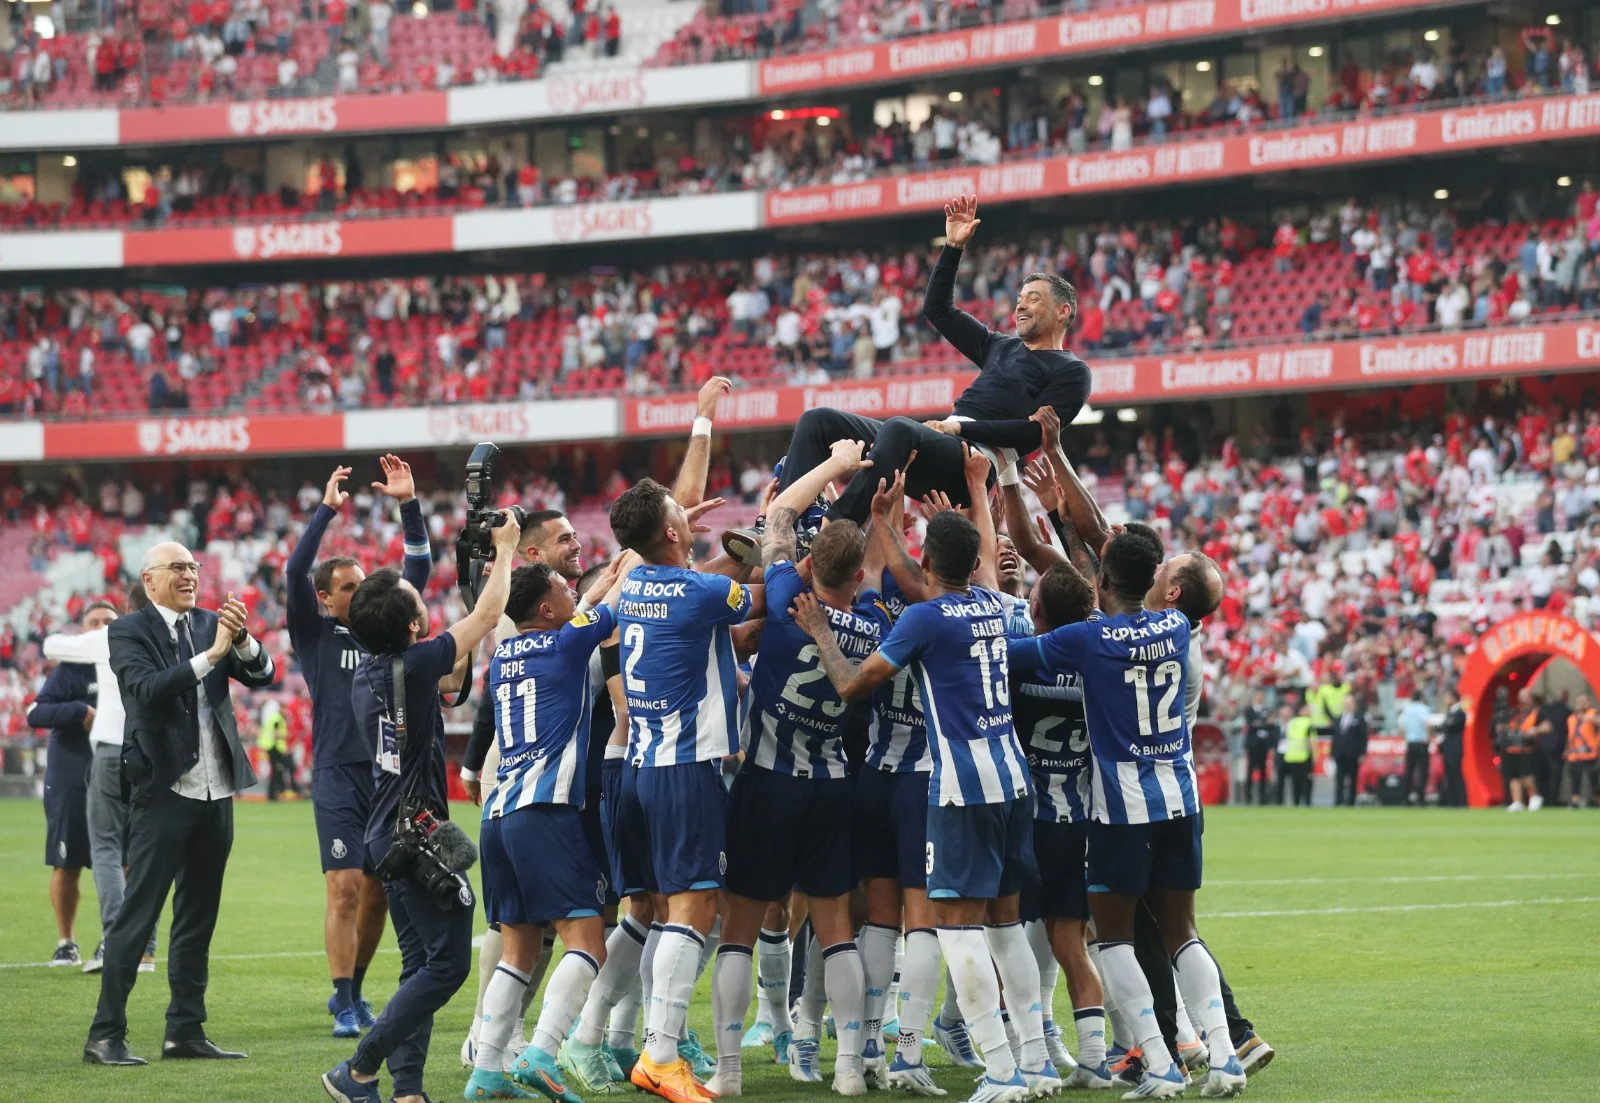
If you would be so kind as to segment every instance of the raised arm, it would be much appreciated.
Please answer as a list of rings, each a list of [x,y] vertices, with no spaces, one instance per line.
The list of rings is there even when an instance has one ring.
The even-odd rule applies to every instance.
[[[819,661],[842,700],[849,702],[864,698],[880,685],[894,677],[899,671],[879,652],[873,652],[861,665],[853,664],[843,655],[823,608],[808,591],[796,595],[794,606],[790,611],[795,621],[817,644]]]
[[[992,465],[988,457],[976,449],[964,445],[965,456],[964,465],[971,510],[971,518],[980,535],[979,563],[973,578],[976,583],[992,590],[998,590],[998,539],[987,490],[987,476]]]
[[[372,483],[373,489],[395,500],[399,505],[404,535],[404,553],[402,577],[420,591],[425,588],[431,573],[431,545],[419,501],[415,495],[414,479],[409,465],[391,453],[379,458],[386,481]]]
[[[335,469],[327,482],[323,499],[310,519],[285,564],[286,582],[286,620],[291,639],[297,650],[311,638],[321,612],[312,578],[312,572],[322,538],[328,525],[350,496],[339,485],[351,474],[352,468],[341,466]]]
[[[929,593],[925,578],[919,565],[912,558],[904,541],[902,526],[905,487],[904,470],[895,473],[894,481],[886,486],[882,479],[871,506],[873,521],[869,535],[908,603],[927,600]]]
[[[59,662],[95,663],[109,660],[108,633],[106,627],[72,635],[57,633],[47,636],[42,646],[46,658]]]
[[[1047,535],[1042,539],[1022,497],[1020,487],[1024,483],[1037,494],[1047,511],[1055,508],[1053,489],[1051,489],[1048,468],[1036,461],[1022,473],[1021,482],[1000,479],[1000,489],[1005,511],[1007,530],[1019,555],[1040,574],[1067,558]]]
[[[493,632],[504,610],[509,594],[510,579],[514,564],[516,545],[521,533],[509,510],[503,510],[504,523],[493,529],[495,560],[473,611],[447,630],[456,640],[457,655],[470,655],[484,638]]]
[[[1042,407],[1031,417],[1041,425],[1045,461],[1049,464],[1057,484],[1060,508],[1078,534],[1090,549],[1098,553],[1110,536],[1109,527],[1103,514],[1065,454],[1060,442],[1061,420],[1053,407]]]
[[[724,377],[714,376],[703,385],[698,396],[696,419],[685,455],[672,491],[673,499],[686,510],[701,503],[704,498],[709,469],[711,434],[711,425],[718,399],[731,390],[731,381]]]
[[[763,567],[795,559],[797,554],[795,524],[800,513],[811,505],[831,481],[848,479],[856,471],[872,466],[872,461],[863,457],[867,446],[863,441],[841,440],[833,444],[829,458],[797,479],[779,495],[768,511],[766,532],[763,547]]]
[[[954,302],[955,279],[964,248],[981,222],[976,216],[977,198],[973,196],[956,196],[946,207],[946,244],[942,250],[930,275],[922,314],[933,327],[968,359],[982,368],[994,335],[988,327],[956,306]]]

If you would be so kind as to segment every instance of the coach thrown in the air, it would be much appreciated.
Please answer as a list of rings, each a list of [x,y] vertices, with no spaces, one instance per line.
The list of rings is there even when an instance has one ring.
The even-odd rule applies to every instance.
[[[204,1033],[208,959],[233,832],[232,797],[257,781],[236,729],[228,680],[252,687],[270,686],[275,672],[271,656],[245,631],[246,607],[230,593],[219,613],[196,608],[200,568],[186,547],[164,542],[145,553],[140,576],[152,603],[138,613],[113,621],[108,630],[110,664],[119,684],[126,713],[126,736],[122,751],[123,789],[129,800],[126,891],[121,909],[107,934],[99,1005],[84,1050],[84,1062],[113,1065],[145,1064],[128,1051],[126,1007],[143,952],[175,881],[168,973],[171,998],[167,1011],[162,1058],[243,1058],[246,1054],[221,1050]]]

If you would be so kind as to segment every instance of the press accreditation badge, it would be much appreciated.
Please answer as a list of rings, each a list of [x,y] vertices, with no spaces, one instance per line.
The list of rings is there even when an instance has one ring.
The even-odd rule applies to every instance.
[[[380,769],[390,774],[398,776],[401,772],[401,766],[395,725],[387,715],[380,715],[379,722],[377,763]]]

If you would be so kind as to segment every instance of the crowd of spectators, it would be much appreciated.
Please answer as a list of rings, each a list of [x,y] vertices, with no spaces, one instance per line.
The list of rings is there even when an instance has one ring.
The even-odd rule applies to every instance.
[[[477,401],[613,391],[641,394],[695,387],[716,370],[746,383],[813,382],[951,364],[951,352],[919,317],[929,258],[926,249],[770,255],[747,261],[698,261],[569,275],[444,277],[175,291],[40,291],[0,293],[0,412],[78,416],[97,409],[186,409],[195,385],[214,379],[223,400],[236,402],[250,371],[285,384],[267,397],[298,409]],[[1021,275],[1041,268],[1062,273],[1077,286],[1081,303],[1071,346],[1086,355],[1205,348],[1265,340],[1325,339],[1524,322],[1542,312],[1600,308],[1600,192],[1586,180],[1566,200],[1509,189],[1462,201],[1476,223],[1461,226],[1462,209],[1351,199],[1274,223],[1222,219],[1091,225],[1027,243],[999,241],[971,249],[956,284],[958,299],[988,324],[1005,330]],[[96,402],[103,375],[138,382]]]
[[[1368,397],[1330,396],[1306,423],[1281,408],[1255,436],[1242,440],[1207,424],[1214,410],[1158,431],[1129,425],[1070,431],[1067,444],[1086,480],[1113,517],[1150,522],[1166,535],[1169,551],[1200,548],[1218,562],[1226,579],[1224,601],[1205,628],[1206,716],[1228,723],[1265,693],[1286,699],[1329,680],[1348,683],[1374,735],[1398,732],[1407,701],[1441,714],[1452,703],[1465,655],[1485,628],[1523,609],[1563,612],[1590,630],[1600,627],[1600,408],[1581,382],[1523,391],[1482,386],[1475,407],[1448,414],[1438,387]],[[165,525],[202,551],[204,599],[231,588],[250,606],[252,631],[284,654],[281,570],[293,541],[322,493],[313,480],[295,488],[233,476],[149,486],[109,478],[97,487],[8,485],[0,496],[6,526],[30,532],[35,560],[72,548],[98,554],[106,581],[55,609],[41,605],[11,616],[0,633],[0,738],[25,739],[21,717],[43,670],[37,642],[103,591],[115,599],[130,580],[118,538],[147,524]],[[621,462],[578,465],[559,452],[542,473],[512,473],[502,500],[579,512],[588,559],[603,559],[614,551],[603,528],[604,504],[626,484]],[[370,567],[399,556],[399,528],[381,500],[358,491],[353,506],[324,540],[323,554],[353,554]],[[460,495],[452,488],[424,496],[437,557],[429,605],[445,623],[452,615],[450,544],[461,517]],[[711,494],[753,500],[771,471],[765,458],[728,451],[712,464]]]
[[[458,10],[417,19],[400,0],[121,0],[101,3],[89,29],[44,37],[35,25],[18,15],[27,5],[12,4],[14,45],[8,74],[15,103],[74,107],[92,103],[158,104],[254,96],[287,96],[428,89],[538,78],[542,62],[559,61],[570,47],[594,56],[616,56],[622,40],[622,20],[614,8],[597,0],[563,0],[559,7],[530,3],[503,49],[497,48],[501,4],[496,0],[462,3]],[[317,72],[323,61],[331,63],[330,81],[319,81]]]

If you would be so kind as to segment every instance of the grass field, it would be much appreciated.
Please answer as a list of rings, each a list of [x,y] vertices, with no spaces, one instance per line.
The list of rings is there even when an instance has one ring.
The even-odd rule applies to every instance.
[[[1552,808],[1537,815],[1400,809],[1272,809],[1215,809],[1207,822],[1208,887],[1201,894],[1201,929],[1223,963],[1244,1010],[1279,1051],[1279,1059],[1249,1086],[1251,1097],[1285,1101],[1369,1098],[1555,1100],[1595,1095],[1596,992],[1600,979],[1600,816]],[[43,814],[35,803],[8,801],[0,803],[0,1041],[7,1100],[143,1101],[313,1100],[323,1098],[316,1076],[349,1054],[352,1044],[328,1037],[326,967],[320,951],[323,895],[309,805],[242,805],[211,970],[209,1032],[220,1044],[249,1051],[249,1061],[208,1068],[186,1063],[127,1070],[85,1067],[79,1057],[99,982],[74,970],[38,968],[54,946],[42,856]],[[439,1103],[458,1098],[465,1078],[456,1056],[474,1000],[470,983],[436,1022],[428,1088]],[[166,992],[163,972],[141,978],[130,1007],[132,1049],[152,1059],[159,1051]],[[803,1089],[775,1067],[746,1067],[745,1094],[777,1103],[827,1097],[826,1087]],[[376,1004],[391,990],[399,963],[389,936],[366,985]],[[87,874],[78,939],[88,954],[99,935],[92,885]],[[960,1100],[970,1084],[959,1070],[936,1068],[936,1078]],[[709,1040],[709,997],[701,993],[692,1024]],[[1064,984],[1058,996],[1058,1018],[1071,1022]]]

